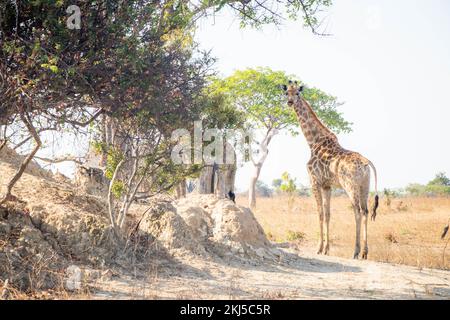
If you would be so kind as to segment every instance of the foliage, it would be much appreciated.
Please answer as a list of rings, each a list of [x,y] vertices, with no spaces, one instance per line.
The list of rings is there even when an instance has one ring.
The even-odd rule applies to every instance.
[[[429,186],[450,186],[450,180],[446,175],[444,172],[441,172],[437,173],[434,179],[429,182],[428,183]]]
[[[318,29],[321,25],[321,21],[323,17],[319,16],[321,12],[332,4],[332,0],[296,0],[276,1],[277,3],[273,1],[265,2],[249,0],[232,1],[228,0],[204,0],[204,2],[217,4],[216,10],[220,10],[223,6],[228,5],[238,13],[240,20],[242,26],[248,26],[259,27],[265,24],[280,24],[285,20],[285,16],[290,19],[295,20],[301,18],[305,27],[309,27],[314,34],[323,34]]]
[[[304,186],[301,183],[297,188],[297,194],[300,196],[311,196],[311,188]],[[333,189],[332,192],[334,191]]]
[[[418,183],[409,184],[405,189],[408,193],[415,196],[428,195],[450,195],[450,180],[444,172],[440,172],[435,175],[435,178],[430,181],[425,185],[417,184]]]
[[[261,181],[257,181],[256,184],[256,191],[259,196],[264,197],[271,197],[273,194],[273,190],[263,182]]]
[[[287,233],[287,241],[300,241],[304,239],[305,239],[306,235],[305,233],[300,231],[296,231],[288,230]]]
[[[254,69],[239,70],[230,76],[224,79],[215,79],[211,86],[216,93],[224,95],[229,103],[237,109],[245,113],[247,121],[246,122],[247,128],[257,129],[274,129],[279,130],[286,129],[294,135],[299,133],[298,128],[299,124],[295,112],[287,106],[285,97],[280,89],[280,84],[286,83],[291,79],[296,78],[281,71],[274,71],[268,68],[258,68]],[[337,132],[346,132],[350,131],[350,123],[344,120],[341,114],[336,110],[339,105],[336,98],[331,96],[316,88],[306,88],[303,96],[309,101],[312,107],[320,118],[333,130]]]
[[[212,61],[201,53],[195,60],[192,53],[193,43],[185,40],[193,33],[188,27],[189,21],[183,9],[168,2],[158,3],[140,0],[132,0],[125,3],[108,0],[78,2],[82,15],[81,30],[72,30],[66,27],[67,16],[65,2],[43,1],[18,1],[18,17],[12,1],[1,7],[1,21],[2,49],[0,53],[0,67],[5,95],[0,96],[2,107],[0,118],[8,117],[17,112],[17,106],[26,106],[26,110],[43,113],[47,116],[57,118],[64,122],[75,118],[79,121],[86,117],[86,107],[100,107],[111,116],[119,118],[125,116],[135,116],[139,113],[150,121],[157,121],[160,126],[171,124],[178,118],[189,119],[191,114],[199,111],[192,107],[194,98],[200,94],[206,70]],[[162,15],[170,7],[171,15]]]
[[[278,178],[277,178],[273,180],[272,183],[272,187],[275,189],[279,189],[279,188],[281,185],[283,181],[282,179]]]
[[[294,193],[297,189],[297,187],[295,181],[296,180],[295,178],[291,178],[290,174],[288,172],[284,172],[281,177],[282,183],[279,187],[279,190],[283,191],[281,192],[290,193],[288,194]]]
[[[392,198],[396,198],[400,196],[400,192],[397,190],[386,188],[384,188],[383,193],[384,196],[387,197]]]
[[[288,208],[291,210],[294,202],[295,196],[298,192],[298,190],[296,184],[295,178],[292,178],[288,172],[284,172],[281,177],[281,184],[275,189],[279,192],[284,193],[288,195]],[[275,182],[278,183],[278,180]]]

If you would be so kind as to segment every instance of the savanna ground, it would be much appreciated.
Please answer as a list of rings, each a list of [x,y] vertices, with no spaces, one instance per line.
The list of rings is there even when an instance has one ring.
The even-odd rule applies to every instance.
[[[369,221],[368,226],[369,252],[369,260],[410,265],[416,267],[450,269],[450,245],[444,250],[448,237],[442,241],[440,237],[443,229],[450,217],[450,197],[407,197],[392,199],[389,206],[385,198],[381,198],[376,221]],[[294,197],[290,206],[288,196],[275,196],[268,198],[258,198],[257,207],[254,212],[269,238],[273,241],[278,242],[293,241],[298,243],[299,250],[314,252],[319,235],[318,230],[318,219],[315,207],[315,200],[311,197]],[[355,234],[355,222],[353,212],[348,198],[344,196],[332,197],[331,204],[330,237],[330,255],[339,257],[350,258],[353,253]],[[246,197],[240,196],[236,201],[242,205],[246,205],[247,201]]]
[[[255,216],[275,245],[263,247],[274,254],[257,259],[226,250],[219,254],[210,246],[206,246],[208,253],[198,256],[195,252],[179,254],[174,246],[176,242],[187,249],[191,243],[180,241],[189,229],[178,228],[184,224],[175,224],[161,233],[159,240],[149,243],[147,260],[136,260],[104,235],[108,234],[105,203],[103,199],[77,193],[70,181],[60,181],[33,165],[29,167],[13,191],[19,200],[10,203],[18,209],[0,218],[0,251],[12,267],[0,264],[7,269],[0,279],[0,289],[8,287],[8,298],[15,299],[326,299],[448,299],[450,295],[450,272],[438,268],[449,269],[449,252],[443,264],[442,257],[444,242],[439,237],[448,218],[449,199],[430,198],[424,199],[394,199],[389,210],[382,199],[377,222],[369,222],[369,261],[346,259],[353,253],[354,221],[347,198],[334,198],[332,202],[331,237],[332,243],[330,256],[319,256],[314,253],[317,239],[317,218],[313,201],[310,197],[296,198],[290,209],[286,197],[259,198]],[[14,285],[14,277],[29,279],[34,289],[38,276],[53,275],[58,286],[51,290],[18,291]],[[19,163],[14,155],[10,157],[4,155],[0,160],[0,191]],[[83,277],[78,290],[67,291],[68,265],[80,268]],[[62,265],[55,265],[50,268],[49,261],[41,257],[58,257]],[[140,214],[147,209],[148,205],[136,204],[133,210]],[[237,210],[230,200],[222,200],[232,211]],[[377,262],[373,260],[413,265],[409,266]],[[237,203],[246,206],[242,196]],[[97,262],[97,258],[103,258],[107,263]],[[12,284],[5,285],[8,277]],[[161,242],[165,237],[169,244]],[[242,223],[236,226],[238,231]]]

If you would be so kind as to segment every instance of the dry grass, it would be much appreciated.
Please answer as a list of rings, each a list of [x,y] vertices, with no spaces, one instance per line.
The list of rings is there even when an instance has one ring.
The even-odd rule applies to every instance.
[[[442,198],[410,198],[392,199],[389,206],[382,198],[376,221],[370,221],[368,225],[369,247],[369,260],[396,263],[422,267],[450,269],[450,250],[446,250],[445,256],[442,255],[446,240],[441,240],[440,235],[450,216],[450,197]],[[293,233],[303,235],[299,247],[307,250],[315,248],[318,238],[318,220],[315,207],[315,201],[309,197],[296,197],[293,206],[289,209],[287,197],[278,196],[271,198],[258,198],[255,215],[272,241],[291,241]],[[331,255],[349,258],[353,254],[355,231],[355,224],[353,212],[348,197],[334,197],[331,202],[331,220],[330,225]],[[242,205],[246,206],[246,198],[238,197],[237,202]]]

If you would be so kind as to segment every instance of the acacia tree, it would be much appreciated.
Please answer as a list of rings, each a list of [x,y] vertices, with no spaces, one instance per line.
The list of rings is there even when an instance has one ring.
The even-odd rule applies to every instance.
[[[227,96],[229,103],[239,110],[243,111],[246,117],[245,126],[246,130],[255,132],[257,130],[261,132],[259,139],[254,133],[254,141],[259,148],[259,152],[250,159],[253,166],[253,173],[250,180],[248,202],[250,207],[256,207],[256,186],[260,173],[269,151],[268,147],[274,136],[282,131],[286,131],[295,136],[299,133],[299,125],[294,111],[286,106],[285,98],[280,89],[280,84],[287,83],[289,79],[297,78],[280,71],[274,71],[268,68],[258,68],[238,71],[226,78],[215,82],[215,90]],[[306,88],[304,95],[321,120],[331,129],[338,133],[350,131],[351,124],[344,119],[337,109],[340,104],[335,97],[331,96],[316,88]]]
[[[13,186],[41,146],[39,133],[46,130],[60,130],[62,125],[68,125],[76,129],[97,121],[101,115],[104,120],[146,116],[148,122],[163,128],[176,124],[175,118],[188,119],[199,112],[193,100],[201,91],[211,60],[205,55],[193,58],[192,30],[186,29],[190,16],[185,14],[182,8],[173,7],[173,3],[135,0],[122,2],[104,0],[93,2],[83,2],[79,4],[82,15],[81,30],[72,30],[66,27],[67,14],[64,1],[0,1],[0,14],[0,125],[14,125],[28,131],[36,145],[8,186],[2,201],[8,200]],[[163,14],[170,7],[171,15]],[[17,122],[22,122],[25,126],[17,126]]]

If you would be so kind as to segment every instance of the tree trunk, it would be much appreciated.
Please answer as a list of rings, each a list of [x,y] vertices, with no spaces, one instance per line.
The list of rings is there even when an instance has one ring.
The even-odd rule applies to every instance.
[[[216,169],[214,171],[213,166],[205,166],[202,170],[199,178],[197,182],[197,192],[201,194],[214,194],[219,197],[226,197],[229,191],[234,191],[235,187],[235,179],[237,167],[236,162],[236,154],[232,145],[227,142],[224,147],[224,164],[216,165]],[[231,158],[227,160],[227,149],[232,152],[228,156]]]
[[[257,161],[252,160],[254,167],[254,172],[251,178],[248,193],[248,206],[253,209],[256,207],[256,184],[258,180],[263,164],[267,157],[268,153],[268,146],[273,136],[277,133],[277,129],[268,128],[268,129],[264,138],[260,145],[261,147],[261,158]]]
[[[186,180],[184,179],[177,185],[176,190],[176,195],[178,199],[186,197],[186,188],[187,190]]]
[[[211,166],[205,166],[201,171],[200,175],[197,181],[197,187],[196,189],[197,193],[202,194],[211,194],[212,192],[212,187],[213,167]]]
[[[217,172],[217,180],[216,187],[214,193],[219,197],[226,197],[229,191],[234,192],[235,186],[235,179],[237,167],[235,163],[231,164],[225,164],[220,166]]]
[[[254,171],[252,176],[251,176],[249,189],[248,194],[249,197],[248,202],[249,207],[253,209],[256,207],[256,184],[258,180],[261,170],[262,166],[262,162],[260,165],[254,165]]]
[[[114,202],[113,187],[120,169],[123,165],[125,161],[122,159],[118,164],[116,167],[112,177],[109,184],[108,197],[108,209],[111,226],[113,229],[116,235],[119,235],[119,232],[118,227],[116,221],[115,207]]]

